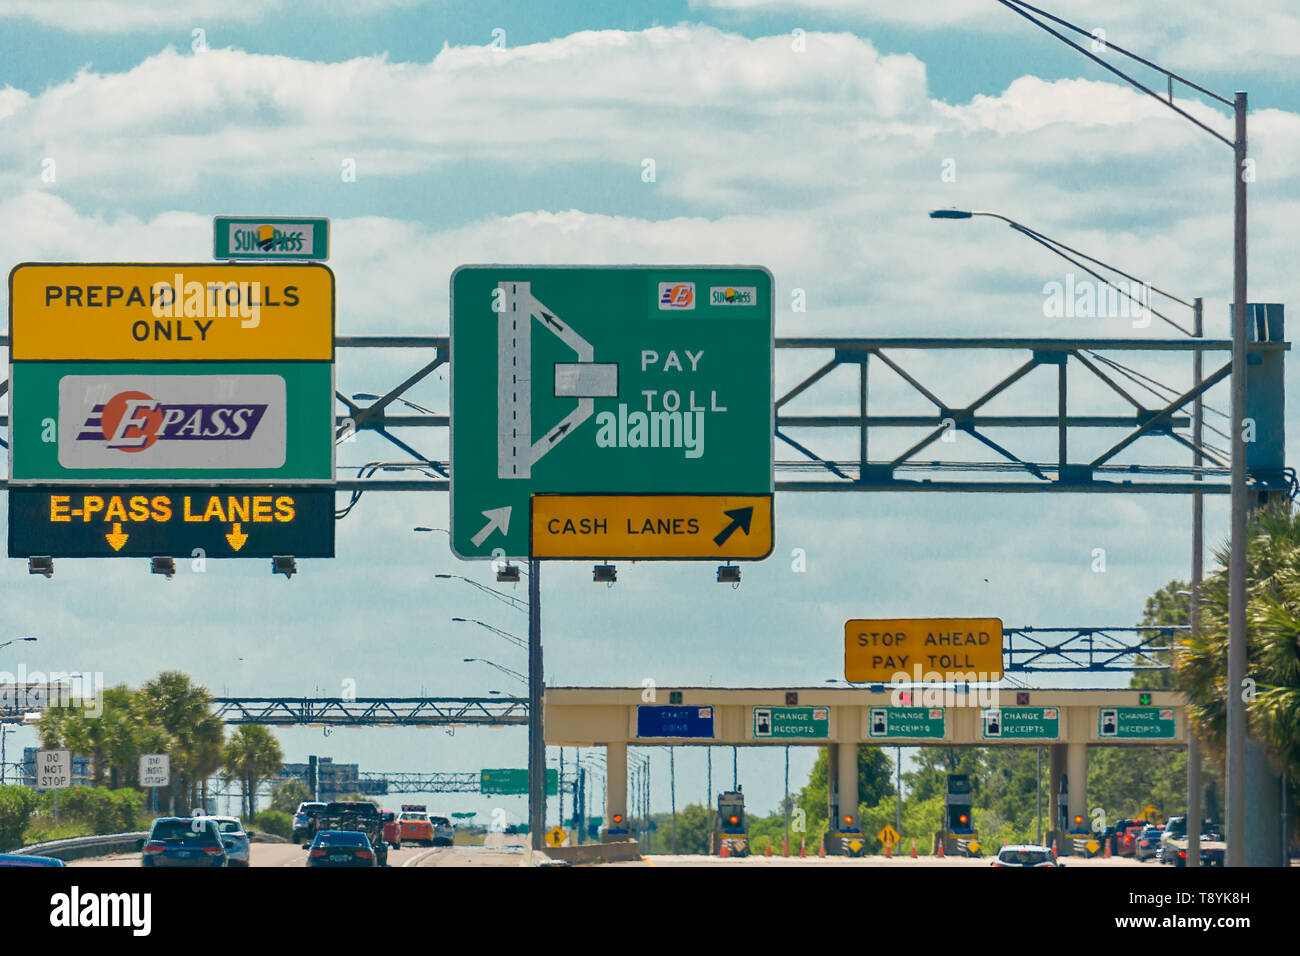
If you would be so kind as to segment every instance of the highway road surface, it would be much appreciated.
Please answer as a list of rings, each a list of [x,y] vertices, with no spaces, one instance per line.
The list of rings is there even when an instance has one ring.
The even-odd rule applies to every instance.
[[[414,866],[519,866],[523,860],[519,847],[433,847],[404,846],[401,850],[389,850],[389,867]],[[254,867],[306,867],[307,850],[296,844],[265,843],[253,843],[250,854],[250,865]],[[72,861],[69,867],[140,867],[140,853],[132,853]]]

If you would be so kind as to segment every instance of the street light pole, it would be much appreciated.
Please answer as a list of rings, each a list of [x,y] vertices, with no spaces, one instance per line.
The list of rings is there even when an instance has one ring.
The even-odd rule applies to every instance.
[[[1235,95],[1234,196],[1234,286],[1231,413],[1232,423],[1230,565],[1229,569],[1229,632],[1227,700],[1226,823],[1226,866],[1245,866],[1245,776],[1246,718],[1243,687],[1246,676],[1246,579],[1247,541],[1246,458],[1244,432],[1246,405],[1247,287],[1246,130],[1247,94],[1239,90]]]
[[[1043,22],[1050,21],[1088,38],[1091,32],[1020,0],[996,0],[1008,8],[1161,103],[1233,149],[1234,213],[1231,404],[1231,482],[1229,562],[1229,641],[1227,666],[1226,787],[1226,866],[1245,866],[1246,721],[1245,702],[1242,695],[1247,663],[1246,622],[1247,499],[1244,424],[1246,410],[1247,285],[1247,93],[1238,90],[1231,101],[1111,42],[1106,48],[1164,74],[1168,82],[1168,100]],[[1174,104],[1173,84],[1175,80],[1234,110],[1235,136],[1231,141]]]

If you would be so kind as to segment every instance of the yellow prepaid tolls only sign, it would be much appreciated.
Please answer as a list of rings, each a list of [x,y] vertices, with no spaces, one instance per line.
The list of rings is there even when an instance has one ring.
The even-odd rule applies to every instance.
[[[968,683],[999,680],[1003,673],[1003,625],[1001,619],[889,619],[885,620],[851,619],[845,623],[845,679],[852,683],[891,683],[898,674],[900,682],[917,683],[959,682]]]
[[[335,282],[329,267],[316,263],[210,264],[206,263],[27,263],[16,266],[9,274],[11,361],[260,360],[333,361]]]

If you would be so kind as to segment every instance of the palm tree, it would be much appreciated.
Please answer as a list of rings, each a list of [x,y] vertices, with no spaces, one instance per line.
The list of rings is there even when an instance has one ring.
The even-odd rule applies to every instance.
[[[258,785],[278,772],[283,764],[283,755],[277,740],[266,727],[258,725],[244,725],[238,729],[224,749],[224,779],[240,781],[243,793],[243,815],[250,821],[256,812],[256,793]]]
[[[193,683],[188,676],[179,672],[170,671],[161,673],[140,690],[140,710],[145,719],[165,731],[171,739],[172,784],[168,789],[171,799],[180,796],[189,808],[198,802],[199,784],[218,769],[222,762],[223,724],[211,711],[212,697],[205,687]]]
[[[1201,590],[1199,631],[1178,642],[1175,655],[1175,682],[1189,699],[1188,713],[1213,760],[1221,766],[1225,755],[1227,701],[1229,693],[1248,693],[1246,711],[1250,732],[1267,745],[1275,757],[1282,762],[1291,780],[1300,779],[1300,517],[1283,508],[1272,508],[1259,512],[1251,521],[1247,554],[1247,673],[1254,684],[1246,688],[1226,687],[1228,643],[1228,552],[1226,546],[1215,553],[1220,566],[1204,580]]]

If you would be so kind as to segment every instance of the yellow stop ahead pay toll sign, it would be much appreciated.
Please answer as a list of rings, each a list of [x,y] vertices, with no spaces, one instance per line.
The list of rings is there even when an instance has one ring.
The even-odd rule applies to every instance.
[[[852,683],[891,683],[901,674],[899,680],[911,683],[974,682],[997,681],[1003,674],[1003,625],[999,618],[985,619],[936,619],[848,620],[845,625],[845,679]]]

